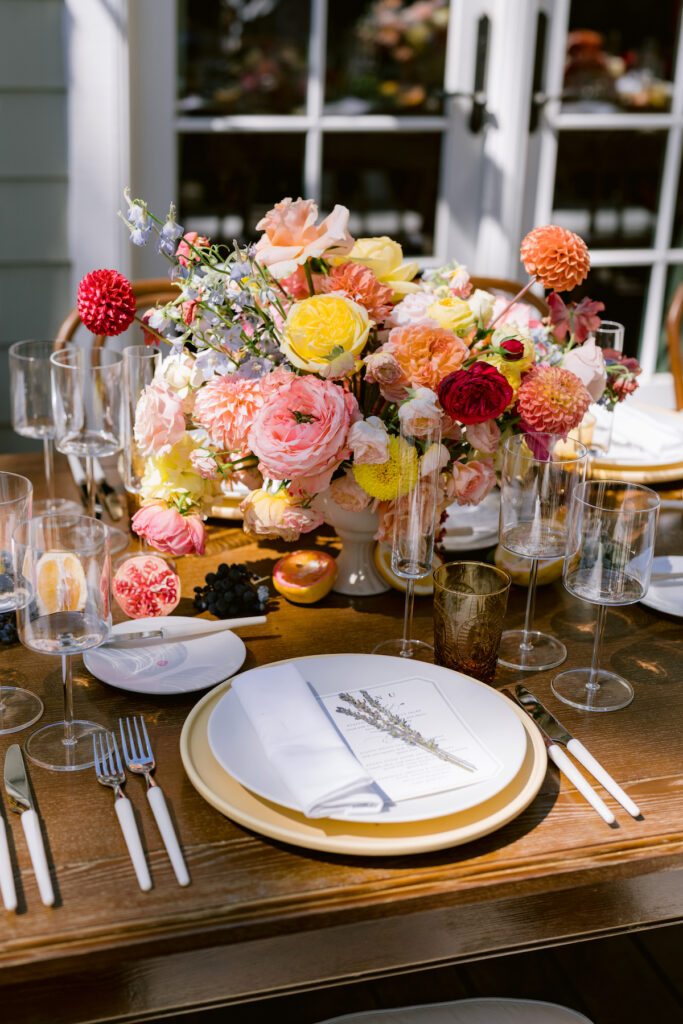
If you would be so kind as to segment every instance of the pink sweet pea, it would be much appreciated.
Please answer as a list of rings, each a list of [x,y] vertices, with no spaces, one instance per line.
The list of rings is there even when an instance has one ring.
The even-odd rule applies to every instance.
[[[344,255],[350,251],[355,241],[347,231],[349,212],[345,206],[336,205],[331,213],[319,225],[315,224],[318,214],[317,204],[312,200],[284,198],[257,223],[256,228],[265,232],[255,247],[256,260],[261,264],[267,266],[274,277],[280,279],[292,274],[311,257],[321,257],[328,253],[337,256]]]
[[[201,518],[195,514],[183,516],[176,508],[168,507],[162,503],[154,503],[143,506],[133,517],[131,525],[134,532],[147,540],[149,544],[157,550],[176,556],[191,554],[203,555],[205,548],[205,529]]]

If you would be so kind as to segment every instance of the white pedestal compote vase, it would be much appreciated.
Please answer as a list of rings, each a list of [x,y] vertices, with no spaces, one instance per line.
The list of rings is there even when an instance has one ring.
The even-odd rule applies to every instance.
[[[334,528],[342,543],[342,548],[337,560],[338,576],[333,588],[335,592],[351,596],[369,596],[381,594],[390,589],[376,568],[374,557],[379,520],[378,513],[367,509],[360,511],[350,511],[343,508],[327,495],[319,504],[326,522]]]

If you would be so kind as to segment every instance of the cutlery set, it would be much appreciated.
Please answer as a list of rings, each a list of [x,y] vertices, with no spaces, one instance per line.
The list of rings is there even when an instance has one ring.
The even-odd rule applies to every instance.
[[[141,716],[119,720],[123,762],[114,732],[103,732],[92,735],[96,778],[101,784],[114,790],[115,810],[141,891],[150,891],[152,882],[137,826],[132,803],[124,794],[122,788],[126,781],[124,763],[131,772],[145,776],[148,800],[178,882],[183,887],[191,882],[162,790],[153,777],[156,764],[144,720]],[[22,752],[16,743],[7,749],[4,767],[4,783],[10,809],[21,816],[21,821],[41,900],[45,906],[53,906],[55,898],[38,816]],[[0,812],[0,895],[6,909],[10,911],[17,909],[17,896],[4,816]]]

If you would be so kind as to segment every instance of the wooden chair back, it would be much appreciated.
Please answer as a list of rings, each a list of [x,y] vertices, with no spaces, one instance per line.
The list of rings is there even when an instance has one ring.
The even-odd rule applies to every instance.
[[[155,278],[153,279],[142,279],[131,282],[132,291],[136,299],[136,310],[141,313],[158,304],[164,304],[178,297],[178,288],[171,283],[168,278]],[[55,350],[63,348],[73,337],[81,322],[77,307],[74,307],[65,318],[57,333],[55,343]],[[100,334],[94,338],[93,345],[98,348],[105,344],[106,338]]]
[[[524,288],[524,284],[506,279],[472,276],[470,280],[473,288],[477,288],[495,293],[504,293],[512,298]],[[549,316],[550,310],[545,299],[527,291],[520,301],[534,307],[544,317]]]
[[[666,330],[669,365],[673,378],[676,407],[679,410],[683,409],[683,362],[681,352],[681,327],[683,316],[683,282],[680,283],[673,295],[666,316]]]

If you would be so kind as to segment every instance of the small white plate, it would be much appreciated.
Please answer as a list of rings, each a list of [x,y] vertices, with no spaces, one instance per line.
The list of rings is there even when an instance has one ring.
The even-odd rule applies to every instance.
[[[640,603],[655,610],[674,616],[683,617],[683,578],[676,581],[653,581]],[[683,556],[661,556],[653,558],[652,573],[683,573]]]
[[[417,676],[433,681],[484,746],[494,753],[502,767],[493,777],[465,787],[386,805],[378,815],[347,816],[342,820],[369,823],[393,823],[429,820],[476,806],[501,791],[515,778],[523,762],[527,744],[525,730],[514,710],[494,689],[464,674],[427,663],[411,663],[410,659],[373,655],[349,654],[299,658],[293,660],[301,673],[319,695],[337,693],[349,687],[351,680],[355,688],[367,681],[379,684]],[[258,737],[234,692],[229,689],[211,712],[207,729],[210,749],[219,764],[238,782],[262,798],[292,810],[299,810],[265,753]],[[246,680],[263,670],[257,667],[241,675]]]
[[[184,641],[125,647],[117,649],[95,648],[85,652],[83,659],[86,667],[96,678],[119,689],[156,696],[184,694],[212,687],[233,675],[245,661],[246,649],[243,640],[227,629],[210,636]],[[130,632],[132,628],[143,630],[165,628],[170,635],[186,633],[189,625],[196,626],[197,618],[182,616],[152,617],[122,622],[112,627],[112,635],[122,632]]]
[[[445,551],[468,551],[492,546],[498,543],[499,526],[500,492],[496,487],[478,506],[461,506],[455,503],[447,508],[447,516],[442,527],[444,532],[438,546]]]

